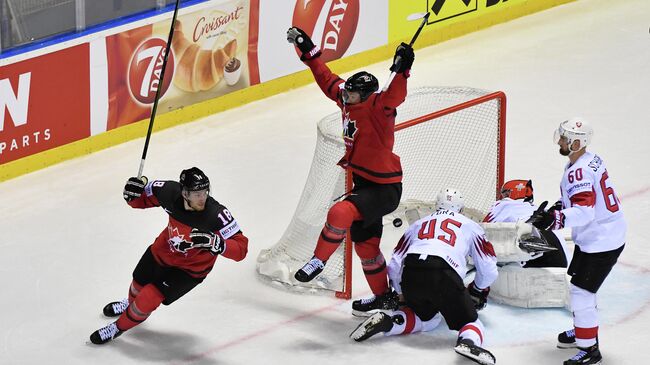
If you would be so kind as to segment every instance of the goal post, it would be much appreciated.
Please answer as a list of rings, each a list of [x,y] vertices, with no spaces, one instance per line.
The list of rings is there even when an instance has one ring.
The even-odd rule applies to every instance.
[[[467,210],[473,212],[474,219],[481,219],[498,195],[504,176],[506,97],[503,92],[494,92],[464,87],[425,87],[412,90],[397,111],[394,152],[400,157],[403,171],[403,191],[400,205],[389,217],[402,217],[408,207],[421,202],[432,202],[440,188],[449,187],[457,189],[464,195]],[[262,280],[283,289],[296,292],[315,293],[334,292],[337,297],[348,299],[352,296],[352,244],[349,235],[327,262],[324,271],[310,283],[297,282],[293,276],[312,256],[318,238],[334,200],[352,188],[352,176],[336,164],[346,151],[342,137],[341,116],[339,112],[327,116],[318,123],[316,148],[308,177],[293,218],[277,243],[259,253],[256,267],[258,275]],[[384,224],[390,223],[393,219],[384,219]]]

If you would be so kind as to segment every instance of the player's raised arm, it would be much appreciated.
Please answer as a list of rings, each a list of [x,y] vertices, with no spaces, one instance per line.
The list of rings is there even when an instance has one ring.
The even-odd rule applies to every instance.
[[[291,27],[287,32],[287,38],[288,42],[294,44],[301,53],[300,59],[309,67],[313,74],[316,82],[327,97],[335,101],[339,100],[340,89],[339,85],[344,82],[338,75],[334,74],[320,58],[321,52],[319,47],[315,45],[309,36],[302,30],[296,27]]]
[[[397,48],[394,56],[393,63],[390,68],[390,72],[397,72],[395,77],[386,91],[381,93],[380,98],[381,102],[385,107],[396,108],[405,100],[407,93],[407,79],[410,75],[410,70],[415,59],[413,48],[409,45],[405,43],[401,43]]]

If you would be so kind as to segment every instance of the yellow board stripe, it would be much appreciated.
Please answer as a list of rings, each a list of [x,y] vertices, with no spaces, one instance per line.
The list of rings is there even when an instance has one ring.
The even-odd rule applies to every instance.
[[[314,79],[308,69],[300,72],[282,77],[227,94],[218,98],[205,101],[156,116],[154,127],[154,131],[160,130],[186,123],[283,92],[312,83]],[[0,181],[4,181],[18,176],[44,168],[60,162],[88,154],[131,140],[145,136],[149,119],[132,124],[62,146],[0,165]],[[453,23],[434,32],[423,32],[418,39],[416,48],[426,47],[498,24],[559,5],[575,1],[576,0],[547,0],[543,1],[528,1],[510,6],[507,11],[495,12],[463,22]],[[403,41],[407,42],[411,39],[402,39],[391,42],[386,45],[328,63],[331,69],[338,73],[343,73],[391,58],[397,45]]]

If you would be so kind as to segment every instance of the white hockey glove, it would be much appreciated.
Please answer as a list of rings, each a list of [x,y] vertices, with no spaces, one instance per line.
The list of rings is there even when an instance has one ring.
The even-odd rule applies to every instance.
[[[193,247],[196,248],[208,250],[211,254],[216,255],[223,253],[225,250],[225,242],[219,235],[212,232],[208,232],[193,228],[189,236],[193,243]]]

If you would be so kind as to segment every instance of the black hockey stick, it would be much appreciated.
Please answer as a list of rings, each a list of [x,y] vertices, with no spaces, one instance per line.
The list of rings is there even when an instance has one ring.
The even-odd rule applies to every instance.
[[[422,21],[416,32],[408,45],[412,47],[414,43],[418,37],[420,33],[423,28],[427,23],[430,13],[428,12],[422,17]],[[383,88],[382,91],[386,91],[390,85],[396,74],[396,72],[392,71],[389,77],[389,78]],[[401,62],[401,57],[398,55],[395,60],[395,64],[399,65]]]
[[[166,47],[161,70],[161,74],[155,96],[151,114],[147,133],[142,155],[137,177],[142,177],[143,170],[152,131],[153,125],[155,118],[161,89],[163,88],[163,79],[164,77],[169,54],[171,50],[171,45],[174,31],[174,27],[179,7],[180,0],[176,0],[174,11],[172,19]]]

